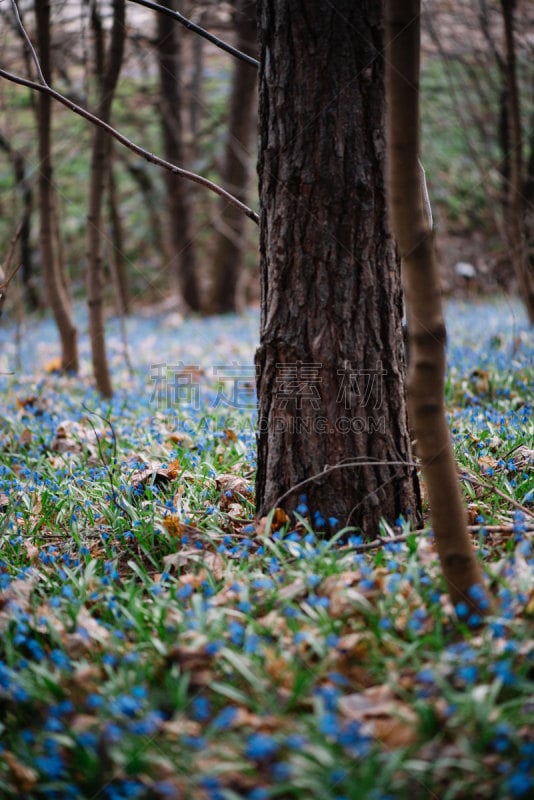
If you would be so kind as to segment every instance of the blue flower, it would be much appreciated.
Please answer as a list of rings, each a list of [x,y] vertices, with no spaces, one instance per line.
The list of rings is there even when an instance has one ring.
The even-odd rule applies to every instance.
[[[193,588],[191,584],[186,584],[180,588],[176,594],[181,599],[188,599],[193,593]]]
[[[469,607],[465,602],[461,601],[456,604],[456,613],[459,619],[466,618],[469,614]]]
[[[211,726],[216,730],[223,730],[231,727],[238,714],[238,708],[235,706],[228,706],[220,711],[213,721]]]
[[[64,765],[62,757],[57,753],[48,753],[48,754],[35,757],[34,762],[39,772],[49,780],[56,780],[62,777],[64,773]]]
[[[457,677],[461,680],[467,684],[475,684],[478,676],[478,671],[476,666],[472,665],[466,665],[459,668],[456,672]]]
[[[279,746],[275,739],[269,735],[261,733],[255,733],[250,736],[246,746],[245,753],[246,757],[255,760],[261,760],[270,758],[275,755],[279,748]]]
[[[272,767],[272,772],[273,780],[280,782],[286,781],[290,778],[292,771],[291,764],[284,761],[275,762]]]
[[[269,796],[269,792],[266,788],[262,787],[256,787],[250,791],[247,796],[247,800],[268,800]]]
[[[199,721],[206,721],[211,715],[211,711],[209,699],[205,697],[200,695],[193,699],[192,704],[192,714],[193,718]]]
[[[228,630],[231,642],[235,645],[239,645],[243,643],[245,630],[242,624],[236,620],[231,620],[228,626]]]
[[[508,789],[512,797],[516,798],[520,798],[528,796],[532,796],[531,791],[534,786],[534,779],[529,775],[523,772],[514,772],[511,776],[507,778],[506,783]]]

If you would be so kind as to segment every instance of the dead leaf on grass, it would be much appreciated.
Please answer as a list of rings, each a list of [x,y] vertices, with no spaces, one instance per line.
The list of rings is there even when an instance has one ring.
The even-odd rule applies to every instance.
[[[17,758],[14,753],[8,750],[4,750],[2,754],[2,758],[9,768],[10,776],[15,788],[24,796],[28,793],[32,791],[36,784],[39,776],[36,770],[21,763]]]
[[[370,687],[362,692],[341,697],[339,701],[339,710],[345,717],[363,724],[371,735],[388,749],[410,746],[419,740],[417,729],[418,717],[409,705],[399,700],[388,686],[383,685]]]

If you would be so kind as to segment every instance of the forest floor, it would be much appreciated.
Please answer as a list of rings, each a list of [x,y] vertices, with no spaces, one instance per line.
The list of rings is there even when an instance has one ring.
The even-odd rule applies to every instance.
[[[430,529],[412,531],[401,518],[370,543],[356,530],[344,530],[331,540],[321,535],[321,516],[310,519],[302,496],[299,523],[290,528],[278,514],[256,524],[253,511],[255,457],[253,368],[258,326],[257,311],[234,317],[181,320],[172,313],[126,320],[127,356],[118,320],[108,323],[116,395],[105,402],[92,389],[87,336],[81,336],[82,372],[78,379],[57,374],[57,339],[50,320],[35,317],[18,327],[7,318],[0,328],[0,365],[3,401],[0,428],[0,798],[124,798],[217,800],[278,798],[376,800],[391,798],[528,798],[534,795],[534,556],[534,423],[532,415],[534,342],[519,302],[504,298],[488,301],[448,301],[449,334],[447,404],[471,531],[496,606],[485,627],[447,600]]]

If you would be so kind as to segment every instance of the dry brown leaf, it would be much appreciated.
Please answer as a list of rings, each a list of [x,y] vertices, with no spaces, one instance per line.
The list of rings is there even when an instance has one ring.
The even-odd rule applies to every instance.
[[[36,563],[39,559],[39,549],[36,545],[29,541],[25,541],[24,545],[28,558],[31,563]]]
[[[226,564],[220,553],[216,552],[208,552],[204,554],[203,563],[205,564],[206,568],[210,570],[216,580],[221,580],[225,574]]]
[[[29,428],[25,428],[21,433],[19,437],[19,440],[22,445],[29,445],[33,440],[33,432]]]
[[[23,796],[32,791],[38,779],[38,773],[32,768],[21,763],[12,752],[8,750],[4,750],[2,754],[2,758],[7,765],[10,771],[10,777],[15,787]]]
[[[512,459],[517,469],[522,471],[534,467],[534,449],[531,449],[524,445],[521,445],[513,452]]]
[[[289,660],[283,654],[278,654],[274,648],[265,648],[263,657],[265,669],[273,681],[277,686],[281,686],[289,690],[293,689],[294,681],[294,674],[290,667]]]
[[[180,515],[171,513],[166,515],[163,519],[162,523],[167,532],[172,536],[178,537],[182,535],[184,526],[180,518]]]
[[[179,461],[175,459],[170,462],[167,466],[167,473],[170,480],[174,480],[178,478],[180,474],[181,470],[181,466]]]
[[[242,477],[232,474],[219,474],[215,479],[217,489],[221,492],[218,503],[221,510],[227,510],[233,504],[242,502],[244,498],[249,498],[251,491],[249,483]]]
[[[44,364],[44,371],[50,374],[50,373],[61,372],[62,370],[62,363],[60,357],[56,357],[49,360]]]
[[[171,432],[167,438],[171,442],[179,445],[183,447],[190,447],[192,444],[192,440],[190,436],[182,432]]]
[[[317,590],[318,595],[329,597],[334,594],[338,593],[340,589],[353,585],[361,580],[361,575],[360,571],[346,571],[333,575],[332,575],[323,580]]]
[[[347,718],[365,725],[370,734],[388,749],[408,746],[418,741],[418,734],[417,730],[418,716],[409,705],[399,700],[387,685],[369,687],[362,692],[344,696],[339,701],[339,710]]]
[[[270,528],[270,534],[277,531],[289,522],[289,517],[285,511],[281,508],[276,508],[272,517]],[[270,517],[266,516],[260,519],[256,528],[256,533],[260,536],[265,535],[269,518]]]
[[[30,395],[22,398],[17,398],[16,402],[18,407],[21,408],[34,411],[44,411],[44,404],[41,398],[34,395]]]
[[[133,490],[138,493],[148,485],[162,485],[167,484],[177,479],[180,475],[180,466],[178,461],[173,461],[166,468],[159,465],[154,465],[143,470],[136,471],[130,476],[130,480]]]
[[[173,568],[180,568],[190,564],[204,562],[205,555],[197,549],[191,548],[186,549],[181,549],[176,552],[163,557],[163,563],[167,572]]]
[[[70,656],[74,656],[89,651],[94,651],[95,645],[100,645],[104,648],[110,639],[110,632],[94,618],[83,605],[79,610],[77,615],[76,622],[77,627],[75,631],[64,636],[65,649]]]
[[[478,458],[478,463],[481,468],[483,472],[487,473],[489,470],[493,470],[498,469],[498,463],[496,459],[489,455],[483,455]]]
[[[206,653],[205,649],[195,648],[188,648],[184,646],[177,646],[169,650],[165,658],[167,668],[173,664],[178,664],[181,671],[190,673],[190,683],[192,687],[201,687],[209,685],[213,682],[213,655]]]

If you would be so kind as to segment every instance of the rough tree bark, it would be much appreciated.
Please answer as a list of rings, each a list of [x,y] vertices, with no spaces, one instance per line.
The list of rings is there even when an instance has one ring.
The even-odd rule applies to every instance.
[[[259,170],[261,211],[260,238],[262,297],[260,343],[256,358],[259,405],[257,512],[261,516],[277,505],[293,511],[303,496],[317,523],[331,529],[348,524],[360,527],[370,537],[377,533],[381,517],[392,523],[401,515],[416,518],[419,509],[417,476],[412,461],[404,392],[405,367],[401,328],[402,304],[399,265],[387,225],[384,179],[384,112],[383,5],[340,0],[306,3],[302,0],[259,0],[260,76],[260,139]]]
[[[182,115],[181,74],[181,50],[177,27],[163,15],[158,12],[157,19],[156,49],[158,55],[160,82],[160,106],[164,154],[165,159],[175,164],[183,164],[184,155]],[[197,273],[195,251],[193,242],[190,191],[184,181],[169,173],[165,178],[167,190],[167,199],[171,230],[171,240],[174,251],[171,268],[181,297],[190,310],[199,311],[201,307]],[[175,10],[180,10],[180,0],[162,0],[161,4]]]
[[[37,100],[39,171],[38,185],[40,232],[40,247],[43,275],[49,304],[52,310],[58,329],[61,345],[61,366],[64,371],[78,372],[77,332],[54,250],[53,168],[51,146],[51,98],[42,92]],[[45,80],[50,84],[51,74],[50,10],[50,0],[36,0],[35,5],[37,48],[41,69]]]
[[[403,280],[407,306],[410,364],[408,376],[408,395],[410,415],[430,504],[432,522],[440,560],[450,596],[454,603],[464,602],[476,612],[486,612],[490,606],[484,591],[482,573],[471,544],[444,407],[445,356],[446,330],[442,309],[439,278],[434,252],[432,232],[429,226],[423,203],[419,162],[419,102],[420,0],[386,0],[387,32],[386,50],[389,199],[393,228],[402,260]]]
[[[508,126],[510,151],[509,160],[510,179],[506,208],[508,238],[511,256],[521,295],[526,308],[530,323],[534,326],[534,267],[529,258],[528,250],[525,201],[523,193],[524,189],[523,178],[523,147],[521,123],[521,115],[517,75],[514,33],[514,22],[515,0],[501,0],[505,45],[505,74],[508,108]]]
[[[230,105],[227,140],[221,179],[223,186],[246,203],[250,168],[250,151],[253,138],[253,122],[256,115],[256,91],[257,77],[254,69],[248,64],[240,60],[235,62]],[[218,218],[219,228],[217,232],[213,265],[213,281],[208,309],[212,314],[238,311],[238,285],[244,256],[246,219],[237,209],[222,201]],[[257,58],[256,31],[256,0],[238,0],[235,17],[236,47],[252,56]]]
[[[88,258],[87,285],[89,316],[89,325],[93,370],[98,390],[104,397],[111,397],[113,391],[106,350],[102,289],[103,275],[102,252],[102,209],[104,195],[109,177],[111,148],[109,136],[102,128],[96,127],[93,133],[90,175],[88,217]],[[113,22],[108,52],[105,58],[105,68],[99,79],[99,97],[95,114],[105,122],[110,120],[112,102],[122,63],[125,33],[125,0],[113,0]]]

